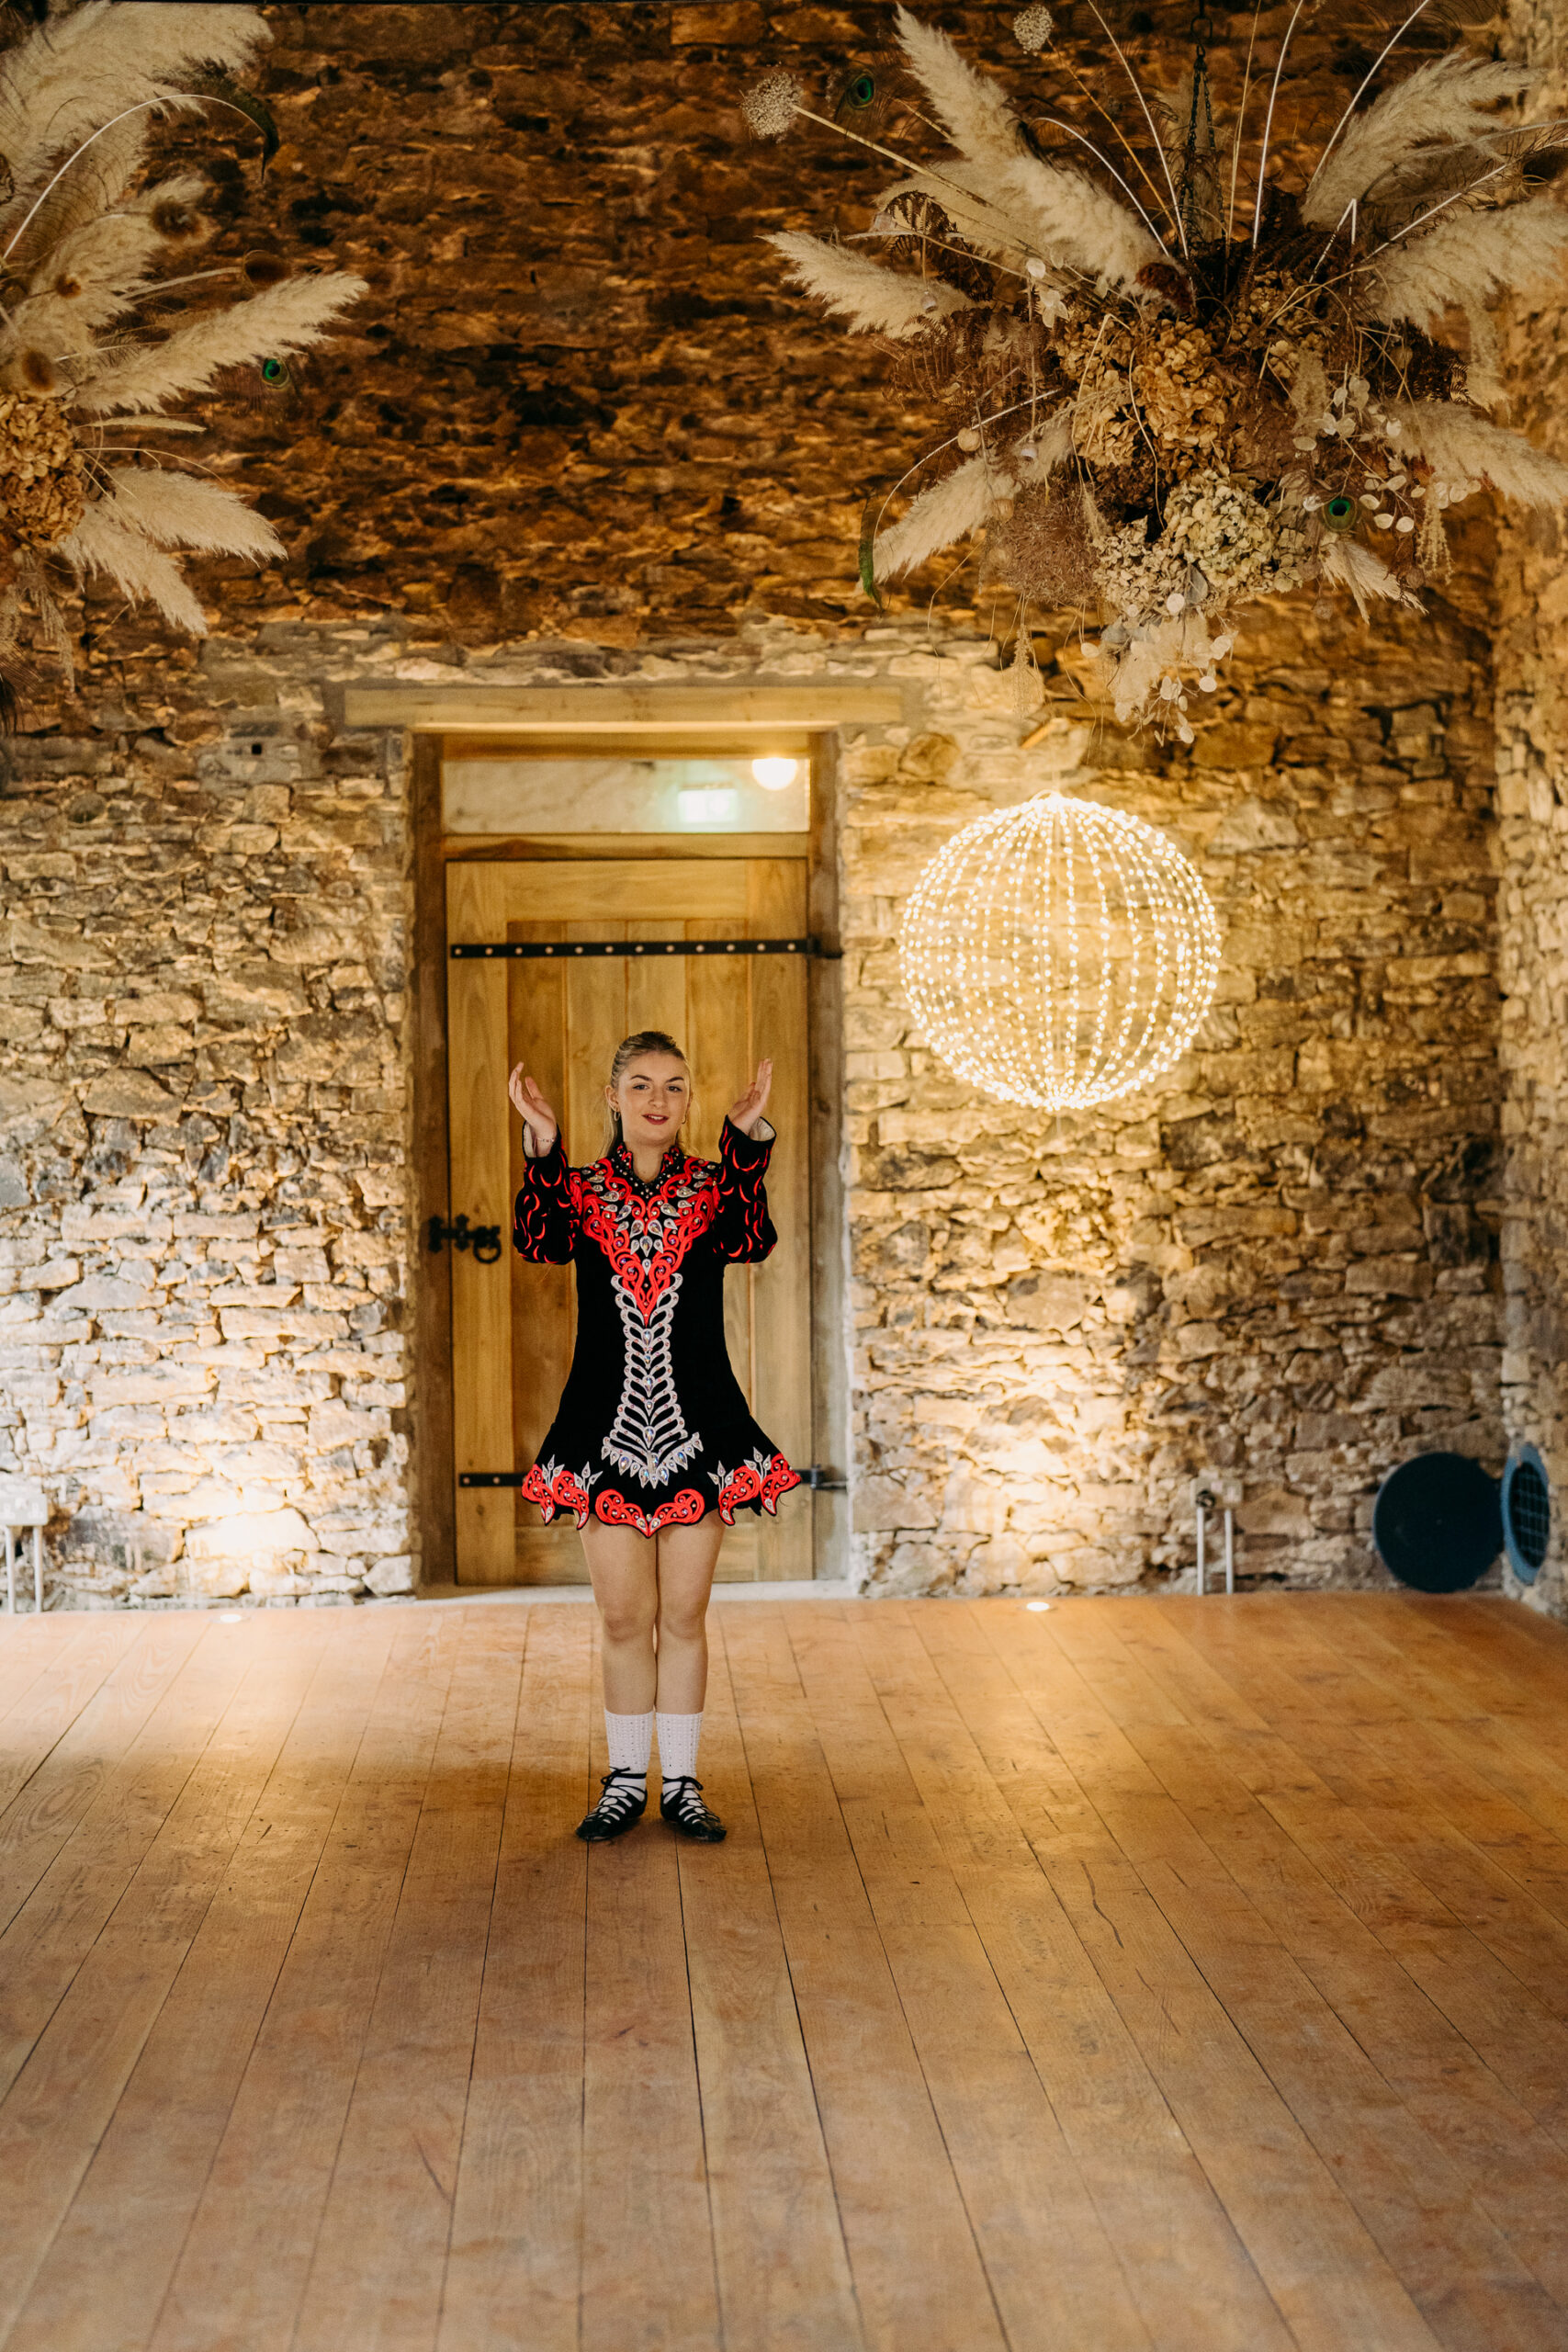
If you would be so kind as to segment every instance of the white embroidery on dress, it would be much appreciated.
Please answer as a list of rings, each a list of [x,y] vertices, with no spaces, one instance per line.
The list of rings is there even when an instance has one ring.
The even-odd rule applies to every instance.
[[[671,1351],[671,1324],[682,1278],[676,1272],[649,1319],[645,1320],[617,1277],[612,1282],[625,1340],[625,1374],[622,1393],[611,1430],[602,1443],[602,1453],[615,1468],[654,1489],[683,1469],[702,1450],[702,1437],[689,1435],[676,1392]]]
[[[656,1489],[687,1466],[703,1449],[701,1437],[689,1433],[676,1392],[671,1351],[673,1318],[682,1285],[679,1259],[710,1225],[717,1196],[716,1168],[688,1158],[651,1194],[618,1170],[614,1159],[584,1172],[581,1182],[584,1229],[604,1249],[625,1341],[623,1392],[601,1453],[617,1471]]]

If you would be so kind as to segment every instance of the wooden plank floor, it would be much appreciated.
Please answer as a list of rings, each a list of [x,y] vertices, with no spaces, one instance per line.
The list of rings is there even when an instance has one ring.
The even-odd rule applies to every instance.
[[[1060,1603],[754,1603],[717,1608],[704,1775],[732,1831],[722,1849],[682,1849],[657,1821],[592,1854],[570,1835],[603,1765],[592,1611],[565,1605],[28,1619],[0,1624],[0,2337],[5,2352],[1568,2352],[1568,1632],[1498,1600],[1306,1595]]]

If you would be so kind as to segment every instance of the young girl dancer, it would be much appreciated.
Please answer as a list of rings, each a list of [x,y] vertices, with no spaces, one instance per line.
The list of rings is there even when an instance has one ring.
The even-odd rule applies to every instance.
[[[724,1122],[718,1163],[689,1158],[679,1138],[691,1110],[692,1075],[678,1045],[662,1031],[640,1031],[617,1047],[606,1088],[607,1155],[588,1168],[568,1168],[555,1114],[521,1063],[511,1073],[509,1094],[524,1123],[528,1168],[515,1204],[513,1243],[525,1260],[576,1265],[578,1323],[574,1357],[554,1423],[521,1490],[550,1520],[562,1509],[575,1514],[602,1622],[605,1719],[611,1770],[576,1835],[591,1843],[617,1838],[644,1815],[655,1714],[662,1778],[661,1815],[682,1835],[707,1843],[725,1838],[723,1823],[703,1802],[695,1768],[707,1669],[705,1615],[723,1533],[739,1509],[773,1510],[800,1477],[751,1419],[728,1359],[722,1317],[725,1267],[766,1259],[776,1243],[762,1183],[775,1133],[762,1117],[772,1080],[768,1060]]]

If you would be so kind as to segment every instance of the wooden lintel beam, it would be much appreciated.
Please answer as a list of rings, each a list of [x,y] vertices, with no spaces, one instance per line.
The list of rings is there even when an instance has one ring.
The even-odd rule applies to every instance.
[[[732,732],[780,728],[830,729],[845,724],[897,724],[904,717],[903,691],[897,684],[838,680],[806,685],[694,687],[657,684],[535,687],[455,684],[434,688],[423,684],[349,684],[343,688],[343,722],[348,729],[402,728],[416,732],[518,732],[532,729],[597,734],[609,730]]]

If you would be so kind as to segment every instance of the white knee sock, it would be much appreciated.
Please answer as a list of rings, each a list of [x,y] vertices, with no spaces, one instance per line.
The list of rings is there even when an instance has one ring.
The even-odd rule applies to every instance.
[[[672,1782],[683,1777],[694,1777],[698,1747],[703,1719],[702,1713],[681,1714],[659,1711],[657,1715],[659,1749],[663,1787],[667,1791]]]
[[[634,1773],[643,1778],[645,1788],[654,1729],[654,1713],[617,1714],[606,1709],[604,1714],[610,1768]]]

